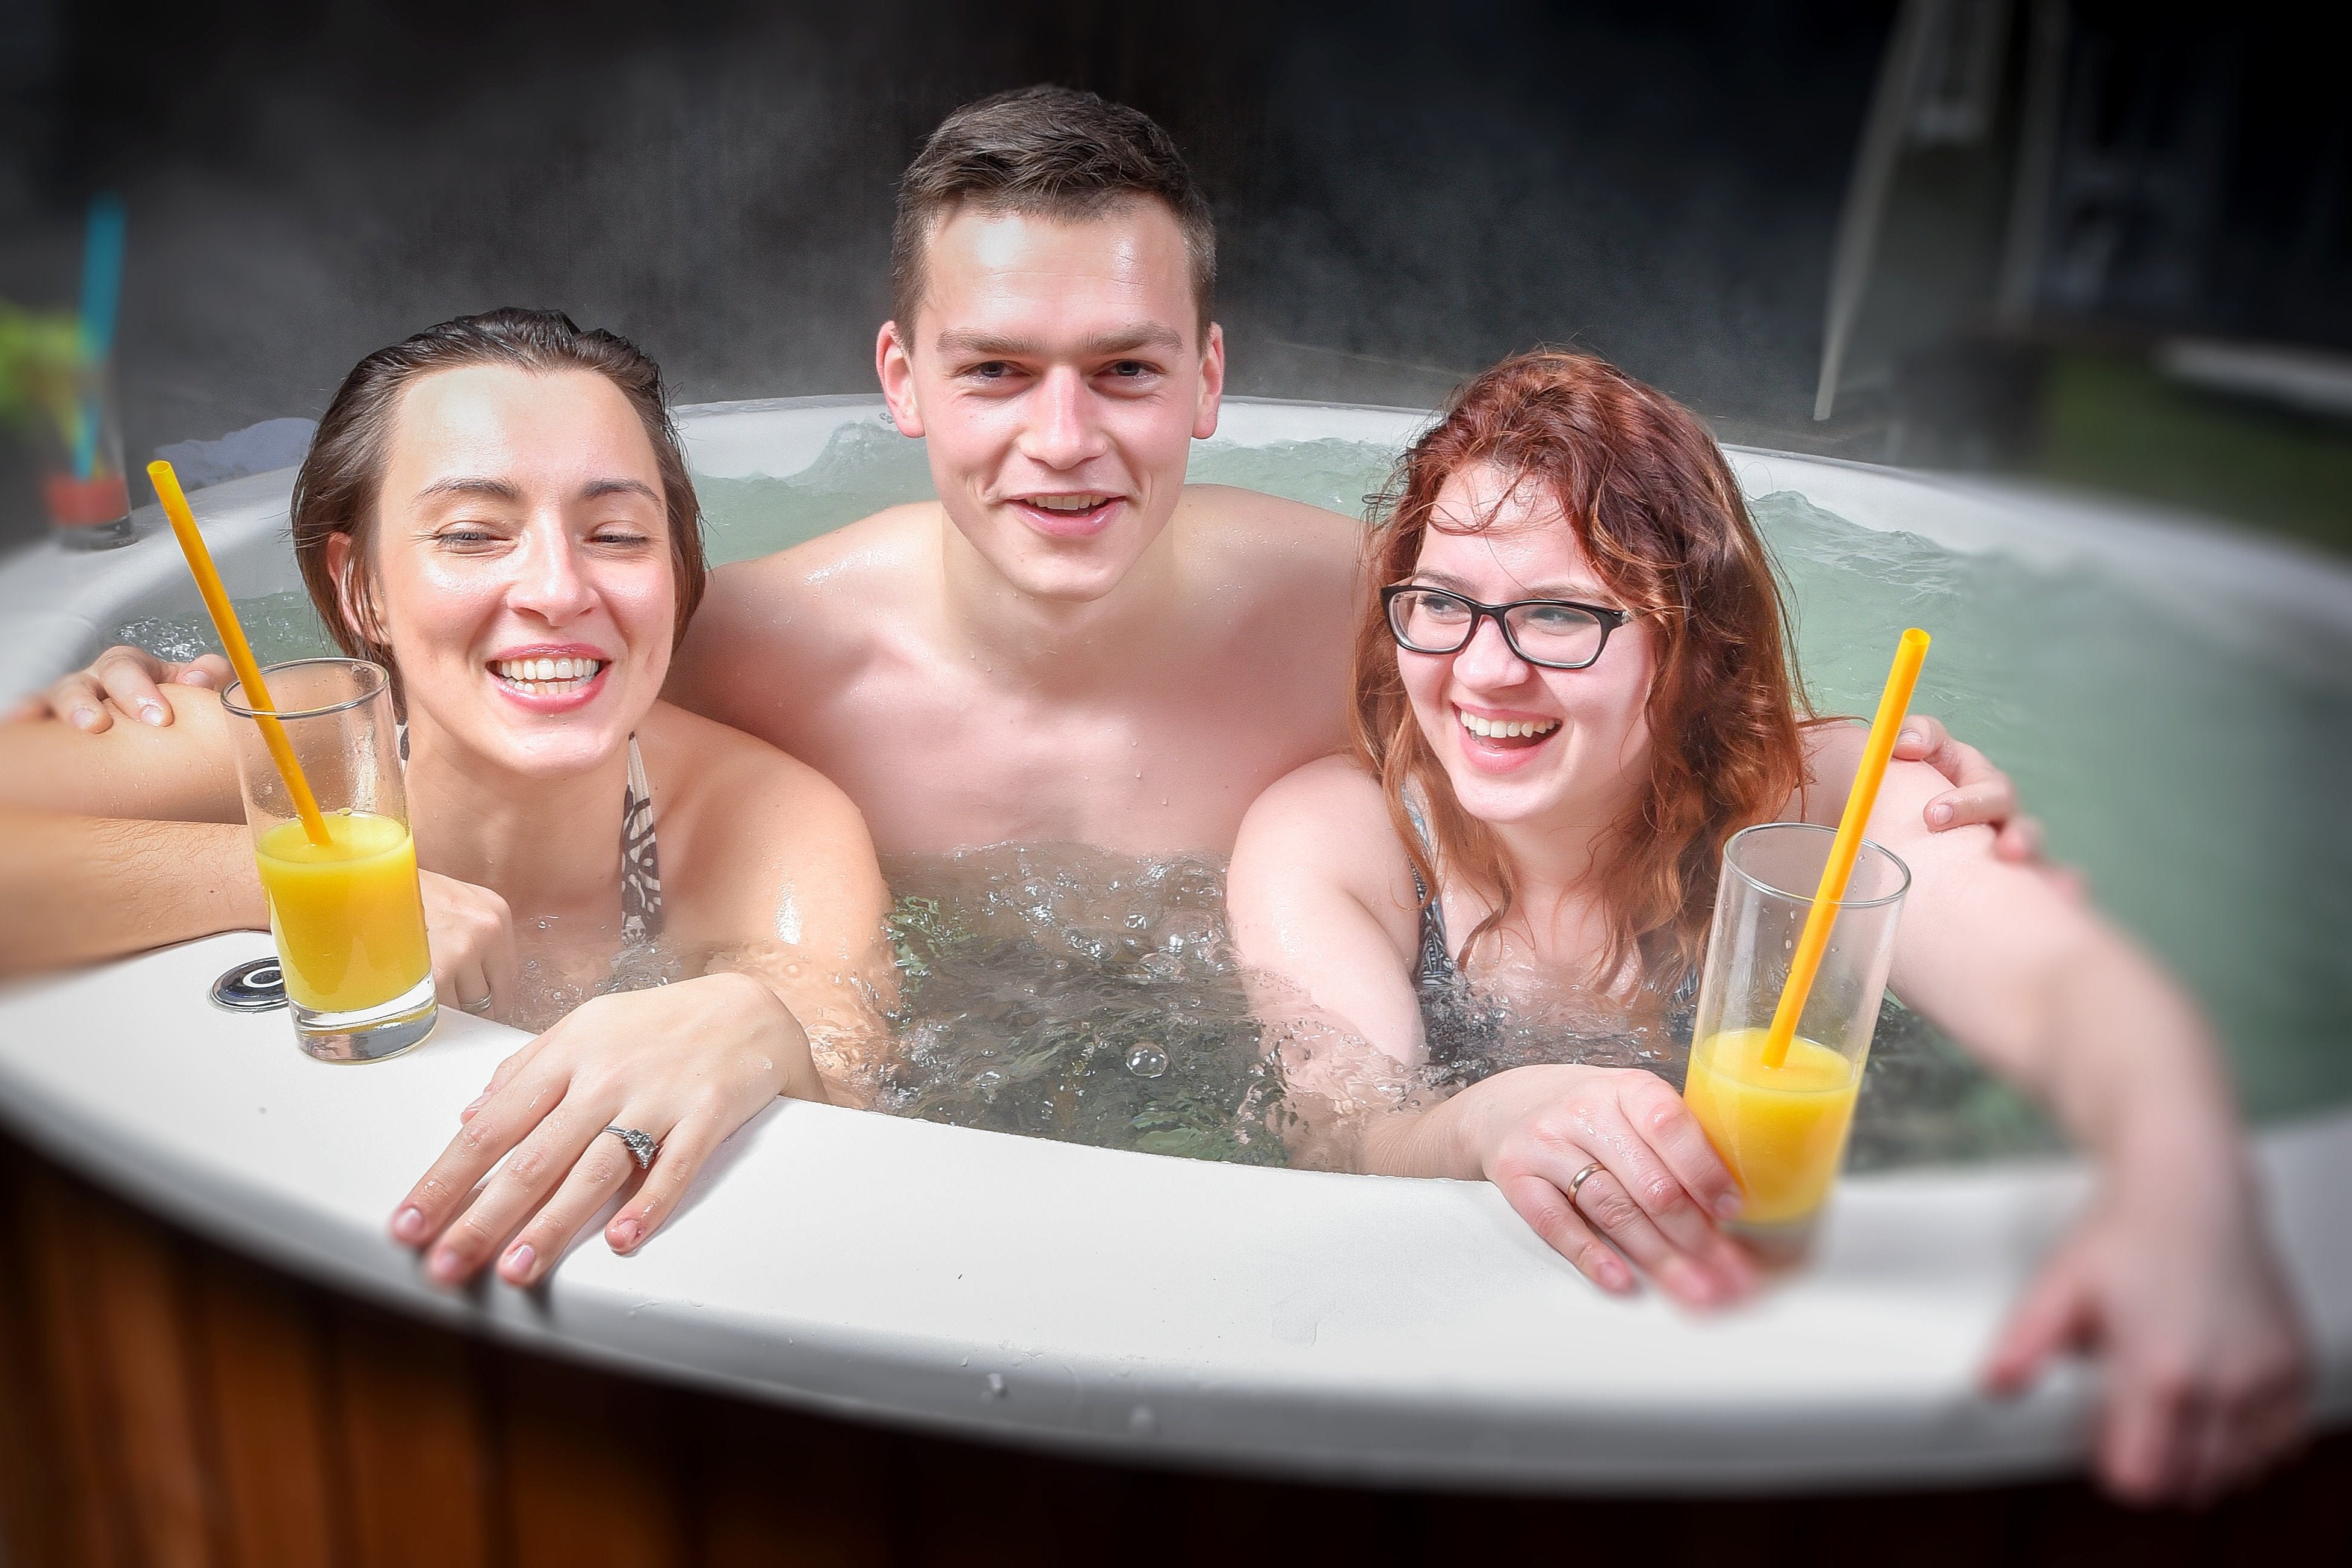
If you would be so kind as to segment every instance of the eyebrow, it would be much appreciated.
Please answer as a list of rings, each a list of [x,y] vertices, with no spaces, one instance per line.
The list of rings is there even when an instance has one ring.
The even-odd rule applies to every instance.
[[[934,347],[944,355],[966,355],[985,358],[1036,358],[1047,352],[1038,341],[973,329],[950,329],[940,331]],[[1076,347],[1079,357],[1109,356],[1150,348],[1180,352],[1185,344],[1181,335],[1162,324],[1145,322],[1117,329],[1085,340]]]
[[[583,490],[581,498],[592,500],[616,494],[628,494],[641,497],[658,507],[664,504],[661,496],[643,482],[631,478],[604,478],[591,482]]]
[[[1571,583],[1541,585],[1529,590],[1527,596],[1531,599],[1557,599],[1588,602],[1602,601],[1606,597],[1605,591],[1599,584]],[[1407,580],[1444,589],[1475,600],[1466,580],[1441,571],[1415,570]]]
[[[478,496],[511,503],[520,503],[524,498],[520,488],[508,481],[485,477],[456,476],[435,481],[418,492],[419,500],[446,495]],[[657,506],[662,504],[661,497],[651,487],[640,481],[624,477],[609,477],[592,481],[583,487],[580,498],[592,500],[616,494],[630,494],[643,497]]]

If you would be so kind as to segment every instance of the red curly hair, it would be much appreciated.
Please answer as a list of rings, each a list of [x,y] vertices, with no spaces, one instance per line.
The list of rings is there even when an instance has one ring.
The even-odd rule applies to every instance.
[[[1391,820],[1433,900],[1445,869],[1489,891],[1494,909],[1462,945],[1462,962],[1511,909],[1515,881],[1492,833],[1461,807],[1411,707],[1377,589],[1412,576],[1442,486],[1457,470],[1480,463],[1544,488],[1559,505],[1594,570],[1619,604],[1649,622],[1658,665],[1645,710],[1653,745],[1646,789],[1605,839],[1598,872],[1611,936],[1597,974],[1614,977],[1637,959],[1645,981],[1667,991],[1696,967],[1704,947],[1722,847],[1734,831],[1776,816],[1806,778],[1801,724],[1811,717],[1785,636],[1786,614],[1774,569],[1720,447],[1691,412],[1593,356],[1538,350],[1507,360],[1466,384],[1403,457],[1375,513],[1370,586],[1356,643],[1352,726],[1358,759],[1380,779]],[[1425,850],[1405,810],[1409,789],[1423,801],[1433,844]]]

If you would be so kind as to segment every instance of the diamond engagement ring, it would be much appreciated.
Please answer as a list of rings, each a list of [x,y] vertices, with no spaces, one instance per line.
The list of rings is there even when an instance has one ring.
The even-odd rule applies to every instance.
[[[656,1140],[642,1131],[617,1125],[609,1125],[602,1131],[614,1134],[621,1140],[642,1171],[649,1168],[660,1146]]]
[[[1576,1204],[1581,1187],[1589,1178],[1606,1168],[1602,1161],[1594,1160],[1584,1166],[1574,1175],[1568,1185],[1567,1192],[1573,1207]]]

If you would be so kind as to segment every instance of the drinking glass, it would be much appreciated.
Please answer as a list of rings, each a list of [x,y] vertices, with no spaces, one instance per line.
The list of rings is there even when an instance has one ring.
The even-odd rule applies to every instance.
[[[125,474],[120,413],[110,360],[98,359],[78,365],[50,416],[39,420],[34,456],[52,536],[69,549],[104,549],[131,543],[134,538],[130,493]]]
[[[277,713],[257,713],[240,682],[222,700],[234,723],[239,779],[299,1042],[307,1053],[328,1061],[374,1061],[407,1050],[430,1034],[437,1011],[388,677],[382,666],[365,661],[322,657],[268,666],[262,674]],[[280,726],[317,801],[330,842],[314,844],[267,744],[264,726]]]
[[[1831,928],[1828,945],[1783,1061],[1768,1066],[1766,1041],[1835,835],[1828,827],[1775,821],[1735,834],[1726,848],[1701,986],[1684,1097],[1740,1186],[1745,1207],[1728,1228],[1770,1261],[1792,1261],[1804,1256],[1842,1159],[1890,964],[1898,915],[1911,876],[1898,857],[1865,839]]]

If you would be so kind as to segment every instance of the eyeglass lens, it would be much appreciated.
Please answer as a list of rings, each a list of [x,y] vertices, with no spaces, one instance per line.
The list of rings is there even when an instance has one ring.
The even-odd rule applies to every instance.
[[[1560,604],[1536,602],[1512,606],[1504,617],[1510,642],[1523,657],[1539,664],[1575,666],[1589,663],[1597,655],[1605,635],[1603,622],[1588,612]],[[1456,652],[1469,642],[1477,618],[1470,603],[1452,593],[1429,590],[1401,592],[1390,601],[1390,621],[1397,639],[1410,650],[1433,653]]]

